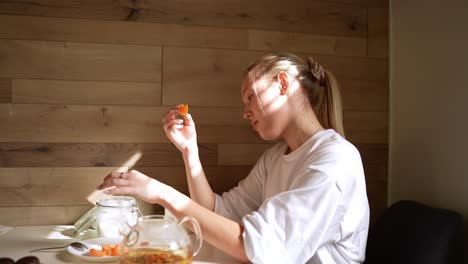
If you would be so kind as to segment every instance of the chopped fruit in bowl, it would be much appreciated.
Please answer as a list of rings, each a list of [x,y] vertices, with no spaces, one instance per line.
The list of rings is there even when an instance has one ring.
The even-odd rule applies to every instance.
[[[100,250],[94,248],[90,249],[89,254],[89,256],[94,257],[116,256],[118,256],[120,255],[120,246],[119,244],[111,245],[107,244],[103,244],[102,247],[102,249]]]

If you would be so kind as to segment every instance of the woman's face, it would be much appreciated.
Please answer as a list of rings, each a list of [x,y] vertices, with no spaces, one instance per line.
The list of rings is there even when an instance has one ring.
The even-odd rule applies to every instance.
[[[250,120],[252,127],[260,136],[263,140],[275,140],[279,139],[286,125],[287,115],[287,110],[285,102],[286,98],[281,93],[281,88],[278,82],[274,81],[259,80],[252,83],[249,78],[245,78],[241,87],[241,94],[244,105],[244,111],[243,115],[245,119]]]

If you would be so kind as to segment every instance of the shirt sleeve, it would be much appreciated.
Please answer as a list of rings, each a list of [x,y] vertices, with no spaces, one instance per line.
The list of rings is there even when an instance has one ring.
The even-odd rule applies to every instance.
[[[337,168],[333,157],[326,157],[303,168],[293,183],[290,190],[276,195],[265,201],[256,212],[245,216],[242,220],[244,228],[243,238],[247,256],[254,263],[305,263],[312,257],[320,246],[328,241],[324,241],[330,232],[339,235],[339,223],[332,223],[342,196],[340,188],[332,175]]]
[[[263,199],[263,179],[262,175],[265,175],[265,166],[264,162],[265,158],[265,153],[257,162],[247,177],[238,183],[240,184],[229,191],[224,193],[221,196],[215,193],[215,212],[223,216],[239,223],[244,216],[251,213],[259,208]]]

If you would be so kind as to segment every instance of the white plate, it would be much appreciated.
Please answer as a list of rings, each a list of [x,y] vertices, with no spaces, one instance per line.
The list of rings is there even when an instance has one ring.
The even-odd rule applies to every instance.
[[[89,256],[89,251],[92,247],[93,248],[100,250],[102,249],[102,245],[105,244],[120,244],[122,238],[93,238],[95,239],[90,239],[81,241],[79,241],[88,246],[88,250],[83,251],[79,251],[74,248],[70,246],[67,247],[67,251],[71,254],[83,260],[93,262],[116,262],[119,260],[119,256],[111,256],[97,257],[93,257]]]

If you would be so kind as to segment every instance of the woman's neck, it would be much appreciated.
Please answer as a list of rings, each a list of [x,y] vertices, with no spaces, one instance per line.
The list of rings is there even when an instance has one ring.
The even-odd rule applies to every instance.
[[[294,118],[289,126],[285,130],[282,137],[287,142],[288,148],[286,154],[293,152],[303,144],[315,134],[320,131],[324,130],[324,129],[313,112],[305,113],[297,116],[297,118]]]

